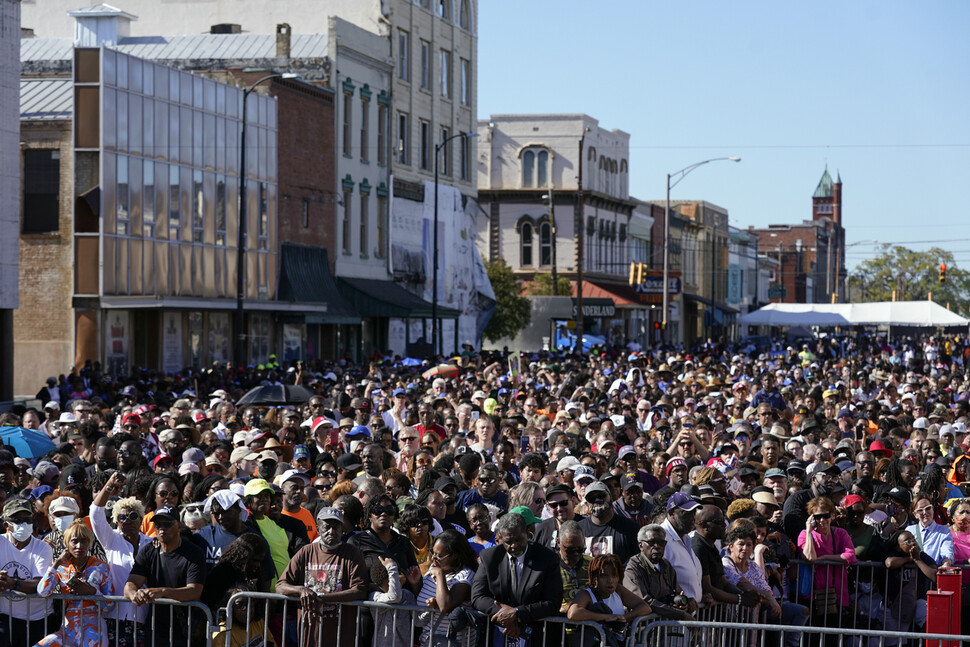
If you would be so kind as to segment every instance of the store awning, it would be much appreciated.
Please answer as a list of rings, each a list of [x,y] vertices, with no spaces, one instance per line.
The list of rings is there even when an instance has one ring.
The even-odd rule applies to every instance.
[[[322,308],[307,308],[306,323],[335,325],[340,324],[355,325],[361,323],[361,317],[339,291],[330,272],[328,254],[326,248],[286,243],[280,245],[281,265],[278,294],[278,301],[299,304],[326,306]]]
[[[595,290],[607,296],[613,300],[618,308],[649,308],[649,305],[642,303],[640,297],[636,292],[632,286],[625,284],[615,284],[600,282],[585,281],[584,284],[584,299],[587,291],[585,285],[590,284]]]
[[[363,317],[430,318],[432,314],[432,304],[415,295],[396,282],[383,280],[338,277],[338,286],[341,292],[351,303],[358,313]],[[444,307],[439,303],[436,316],[443,319],[457,319],[460,313],[458,310]]]

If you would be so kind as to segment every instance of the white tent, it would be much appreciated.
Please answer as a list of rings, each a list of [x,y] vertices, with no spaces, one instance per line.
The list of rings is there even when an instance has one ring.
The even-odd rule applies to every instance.
[[[931,301],[880,302],[851,304],[770,304],[738,318],[740,323],[751,325],[790,326],[819,326],[823,327],[865,325],[880,325],[934,327],[967,326],[970,321]]]

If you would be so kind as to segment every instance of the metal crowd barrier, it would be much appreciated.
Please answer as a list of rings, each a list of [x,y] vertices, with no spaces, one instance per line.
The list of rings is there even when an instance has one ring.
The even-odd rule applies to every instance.
[[[656,620],[648,616],[634,620],[631,638],[625,647],[734,647],[740,645],[755,645],[759,647],[768,647],[780,643],[802,647],[887,647],[891,645],[907,645],[915,647],[932,647],[943,644],[952,647],[970,647],[970,636],[855,629],[848,631],[838,628],[815,627],[809,626],[799,627],[777,624],[757,624]]]
[[[109,616],[118,603],[131,604],[124,596],[84,596],[55,594],[45,597],[39,595],[5,592],[0,595],[0,644],[16,647],[30,647],[46,636],[61,632],[60,645],[86,644],[89,637],[108,647],[179,647],[186,645],[211,647],[212,618],[209,609],[200,602],[183,602],[166,599],[158,599],[146,605],[151,610],[145,622],[135,620],[118,622]],[[160,622],[155,611],[164,607],[168,616],[168,622]],[[27,620],[33,615],[38,616],[33,620]]]
[[[416,643],[424,647],[490,647],[494,645],[500,629],[491,623],[486,615],[464,606],[447,616],[414,604],[388,604],[366,601],[324,605],[329,618],[318,623],[301,612],[302,603],[299,598],[267,593],[241,592],[230,597],[225,610],[225,622],[220,619],[215,631],[224,631],[222,635],[214,634],[212,647],[228,647],[232,644],[256,645],[265,644],[271,636],[279,647],[318,645],[348,647],[410,647]],[[573,622],[561,617],[550,617],[538,623],[528,636],[530,647],[577,647],[607,644],[604,628],[595,622]],[[271,614],[282,621],[275,628],[265,621]],[[242,625],[234,613],[237,607],[243,619]]]
[[[917,628],[916,620],[925,618],[925,589],[934,590],[935,586],[930,583],[921,584],[922,576],[915,565],[906,565],[901,569],[888,569],[883,562],[857,562],[851,565],[827,560],[791,560],[796,574],[788,583],[786,599],[804,605],[809,608],[808,624],[813,626],[857,630],[906,632]],[[836,583],[840,582],[843,571],[846,575],[845,605],[839,605],[837,597],[832,599],[830,590],[825,592],[828,587],[820,587],[816,595],[816,577],[826,577],[834,573]],[[915,609],[910,596],[897,594],[894,600],[887,597],[892,587],[898,589],[901,584],[917,587]],[[898,583],[892,583],[893,570],[898,573]],[[970,567],[962,565],[964,571]]]

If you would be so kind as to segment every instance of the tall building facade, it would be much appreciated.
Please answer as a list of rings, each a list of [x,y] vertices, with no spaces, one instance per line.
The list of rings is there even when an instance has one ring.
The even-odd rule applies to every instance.
[[[478,239],[479,249],[491,262],[503,258],[523,281],[530,283],[539,274],[569,278],[572,297],[578,296],[578,266],[583,267],[584,332],[614,338],[646,340],[652,294],[638,291],[629,281],[629,262],[649,258],[654,219],[650,205],[629,197],[629,133],[602,128],[597,120],[584,114],[539,115],[494,115],[478,124],[481,154],[477,167],[480,205],[487,218],[481,221]]]
[[[842,182],[839,174],[834,181],[826,167],[812,196],[812,218],[796,224],[774,224],[762,229],[748,228],[759,237],[759,253],[777,259],[777,270],[771,280],[768,296],[771,302],[792,303],[837,303],[845,301],[845,283],[847,275],[845,264],[845,230],[842,225]]]
[[[257,36],[273,35],[280,40],[280,25],[296,26],[286,58],[301,59],[300,66],[287,66],[280,53],[261,62],[263,66],[309,75],[323,75],[335,95],[337,172],[330,204],[335,225],[334,245],[328,250],[341,292],[354,303],[361,318],[359,330],[347,329],[345,342],[357,355],[390,349],[403,353],[416,335],[427,339],[432,283],[431,243],[433,190],[437,160],[437,182],[459,230],[466,231],[476,209],[472,161],[475,157],[474,133],[477,96],[477,4],[471,0],[335,0],[324,4],[302,0],[215,0],[201,4],[193,0],[125,0],[123,9],[139,17],[127,25],[127,35],[137,40],[163,34],[203,34],[209,31],[236,35],[245,43]],[[486,283],[465,293],[439,291],[445,329],[442,338],[453,341],[446,350],[456,350],[458,338],[476,340],[489,289]],[[74,29],[67,12],[76,8],[74,0],[27,1],[24,20],[41,36],[69,37]],[[329,53],[322,55],[301,50],[297,41],[309,34],[329,34]],[[448,285],[448,277],[469,274],[484,276],[480,263],[470,269],[442,264],[438,283]],[[461,258],[461,242],[452,242],[451,259]],[[388,307],[387,301],[410,302],[413,308]],[[401,295],[393,296],[404,285],[417,300]],[[364,78],[376,71],[380,79]]]

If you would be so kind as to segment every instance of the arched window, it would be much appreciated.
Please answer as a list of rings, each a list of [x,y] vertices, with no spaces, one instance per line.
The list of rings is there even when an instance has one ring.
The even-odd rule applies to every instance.
[[[470,12],[469,0],[461,0],[459,12],[459,27],[470,31]]]
[[[550,266],[552,263],[552,239],[551,224],[548,222],[542,222],[539,226],[540,260],[540,266]]]
[[[533,265],[533,227],[531,223],[526,222],[521,224],[520,231],[520,266],[527,267]]]
[[[533,148],[524,150],[521,155],[522,175],[522,188],[540,188],[549,186],[549,165],[550,155],[549,151],[543,148]]]
[[[535,154],[533,151],[525,151],[522,156],[522,186],[526,188],[534,186],[533,180],[534,176]]]
[[[544,187],[548,186],[548,165],[549,155],[548,151],[542,150],[537,154],[536,166],[537,187]]]

